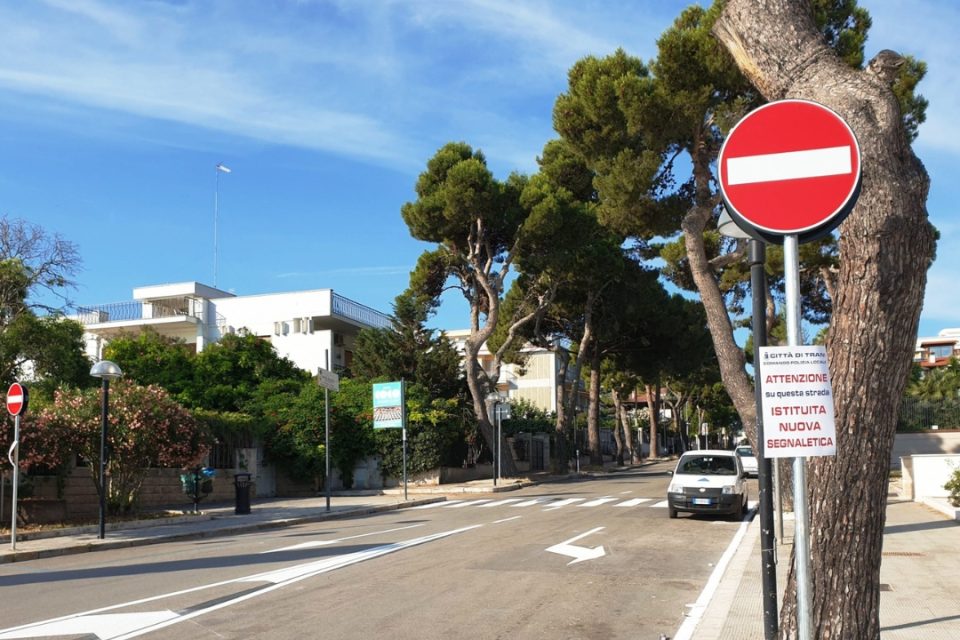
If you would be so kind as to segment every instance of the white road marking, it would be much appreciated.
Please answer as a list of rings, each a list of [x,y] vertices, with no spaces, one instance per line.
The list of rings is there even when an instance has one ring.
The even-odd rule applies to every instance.
[[[575,558],[567,566],[587,560],[601,557],[606,554],[602,545],[597,547],[591,548],[572,545],[571,543],[583,538],[603,529],[605,527],[598,527],[589,531],[546,549],[546,551],[568,556]]]
[[[626,494],[632,493],[632,490],[628,490],[624,491],[620,491],[621,495]]]
[[[644,498],[633,498],[617,504],[612,506],[617,507],[631,507],[639,505],[646,502],[650,502],[650,499]]]
[[[648,506],[655,508],[667,508],[668,506],[668,500],[664,500]]]
[[[518,503],[510,506],[514,508],[519,507],[526,507],[535,505],[541,503],[543,499],[537,498],[533,499],[527,500],[526,501]]]
[[[262,573],[239,579],[238,582],[271,582],[275,584],[284,583],[327,572],[414,546],[419,545],[482,526],[483,525],[474,525],[450,531],[434,534],[402,542],[393,543],[358,552],[331,557],[286,568]]]
[[[475,506],[483,505],[492,501],[489,499],[482,499],[480,500],[476,500],[464,502],[457,504],[446,505],[448,506],[445,508],[459,508]]]
[[[271,553],[332,545],[344,541],[403,530],[423,526],[423,523],[419,523],[402,527],[395,528],[382,531],[378,531],[355,535],[332,540],[318,541],[310,541],[278,549],[269,550],[261,552],[261,554]]]
[[[726,159],[727,184],[734,185],[851,174],[853,170],[850,145],[807,150],[738,157]]]
[[[506,522],[522,518],[522,516],[514,516],[512,517],[511,517],[499,520],[493,522],[493,524],[497,524]]]
[[[521,500],[521,498],[509,498],[507,499],[503,499],[486,504],[483,505],[479,508],[487,508],[505,505],[510,503],[517,502]]]
[[[746,533],[747,528],[751,522],[748,514],[740,525],[730,544],[718,562],[696,602],[691,606],[686,618],[674,636],[674,640],[691,640],[698,625],[723,577],[724,572]]]
[[[618,498],[610,497],[603,497],[578,505],[580,507],[595,507],[613,501],[618,500]]]
[[[549,504],[545,506],[544,511],[557,509],[585,500],[584,498],[567,498]]]
[[[103,640],[116,637],[177,618],[178,614],[168,610],[161,611],[91,615],[76,617],[31,625],[0,634],[0,639],[7,640],[45,636],[61,636],[94,635]]]
[[[52,628],[69,629],[63,635],[95,635],[102,640],[128,640],[257,597],[307,578],[415,546],[478,528],[484,525],[479,524],[378,547],[361,552],[341,555],[280,570],[208,584],[79,613],[0,630],[0,640],[51,635],[48,631]],[[124,614],[98,615],[105,612],[141,605],[150,602],[243,582],[266,582],[273,583],[202,609],[197,609],[181,615],[167,611]],[[120,625],[125,621],[129,621],[129,625]]]
[[[448,500],[444,501],[440,501],[410,508],[413,510],[416,509],[428,509],[438,507],[444,507],[449,506],[456,503],[463,502],[462,500]]]

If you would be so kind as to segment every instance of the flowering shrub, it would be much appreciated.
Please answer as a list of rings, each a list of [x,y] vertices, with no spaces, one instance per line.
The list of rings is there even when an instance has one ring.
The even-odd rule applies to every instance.
[[[109,509],[114,512],[128,512],[136,506],[137,496],[148,468],[153,467],[181,468],[193,466],[205,456],[209,449],[209,438],[190,413],[176,402],[162,388],[152,385],[146,387],[119,380],[110,387],[108,419],[107,456],[107,500]],[[62,452],[66,449],[79,455],[90,464],[94,483],[100,493],[99,477],[101,418],[101,389],[85,390],[61,390],[56,393],[53,405],[38,417],[36,430],[31,435],[29,459],[31,464],[63,463]]]
[[[960,507],[960,468],[955,468],[949,480],[944,486],[950,493],[948,499],[953,507]]]

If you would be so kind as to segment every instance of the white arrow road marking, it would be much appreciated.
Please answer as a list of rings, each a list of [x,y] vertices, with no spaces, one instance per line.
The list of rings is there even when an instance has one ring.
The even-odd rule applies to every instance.
[[[650,499],[644,498],[633,498],[617,504],[612,506],[617,507],[632,507],[650,501]]]
[[[617,500],[617,498],[607,496],[590,501],[577,506],[581,507],[593,507]]]
[[[605,551],[602,545],[597,547],[591,548],[572,545],[571,543],[603,529],[605,527],[597,527],[587,532],[546,549],[546,551],[575,558],[567,566],[584,561],[601,557],[605,555]]]
[[[8,640],[46,636],[61,636],[94,635],[103,640],[121,635],[173,619],[179,615],[171,611],[155,611],[150,612],[94,615],[82,616],[32,625],[0,634],[0,639]]]
[[[199,586],[30,624],[0,630],[0,640],[57,635],[95,635],[101,640],[127,640],[255,598],[307,578],[415,546],[484,526],[479,524],[373,548],[365,551],[337,556],[284,569]],[[266,582],[270,584],[203,608],[198,608],[182,614],[168,611],[99,615],[109,611],[141,605],[146,603],[228,585],[246,582]]]
[[[378,531],[355,535],[332,540],[316,541],[310,541],[278,549],[274,549],[261,552],[261,554],[303,549],[330,545],[349,540],[398,531],[423,526],[423,523],[385,530],[383,531]]]
[[[544,511],[549,510],[553,510],[561,508],[584,500],[584,498],[567,498],[549,504],[545,506]]]
[[[788,152],[738,157],[726,159],[727,184],[732,185],[851,174],[853,170],[850,157],[851,147],[843,146]]]

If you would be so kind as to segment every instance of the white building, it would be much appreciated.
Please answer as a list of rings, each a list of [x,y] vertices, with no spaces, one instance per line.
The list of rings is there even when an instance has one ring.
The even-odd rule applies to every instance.
[[[525,360],[522,365],[506,363],[501,367],[501,373],[497,386],[498,393],[508,401],[522,399],[543,410],[556,413],[557,409],[557,381],[560,363],[555,352],[527,344],[521,350]],[[470,334],[470,330],[454,330],[445,332],[462,357],[464,353],[464,343]],[[489,373],[492,368],[493,357],[484,343],[478,355],[482,367]],[[568,368],[566,384],[572,389],[576,382]],[[585,407],[585,389],[581,388],[579,410]]]
[[[246,332],[270,341],[280,356],[288,358],[304,370],[315,373],[319,367],[337,371],[350,365],[355,337],[363,327],[383,328],[392,326],[388,315],[337,294],[332,289],[240,296],[196,282],[186,282],[134,288],[132,301],[119,303],[78,307],[75,318],[85,326],[88,356],[101,359],[104,346],[117,335],[152,328],[162,335],[182,339],[185,343],[194,345],[198,353],[227,334]],[[325,366],[325,357],[329,352],[330,366]]]

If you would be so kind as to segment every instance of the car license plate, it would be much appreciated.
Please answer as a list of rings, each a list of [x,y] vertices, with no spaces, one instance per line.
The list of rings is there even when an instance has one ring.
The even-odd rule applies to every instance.
[[[708,498],[693,498],[691,502],[695,505],[712,505],[712,500]]]

